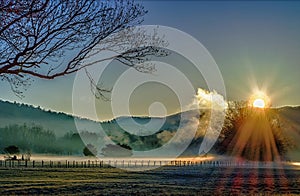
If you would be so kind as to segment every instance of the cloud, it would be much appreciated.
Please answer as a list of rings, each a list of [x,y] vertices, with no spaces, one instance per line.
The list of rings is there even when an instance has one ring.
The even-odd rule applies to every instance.
[[[199,87],[197,93],[196,98],[196,102],[198,105],[200,109],[209,109],[220,110],[224,110],[226,109],[228,105],[223,96],[219,94],[215,91],[210,92],[200,88]]]

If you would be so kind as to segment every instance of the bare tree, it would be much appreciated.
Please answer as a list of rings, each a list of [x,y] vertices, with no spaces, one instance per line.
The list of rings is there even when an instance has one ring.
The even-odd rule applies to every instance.
[[[156,33],[150,34],[145,30],[134,28],[136,25],[141,23],[146,12],[143,6],[134,2],[133,0],[113,0],[109,1],[87,0],[0,0],[0,79],[9,82],[11,88],[17,95],[22,96],[22,91],[19,87],[26,87],[29,83],[32,76],[45,79],[53,79],[57,77],[74,73],[94,63],[108,60],[115,59],[141,72],[152,72],[155,70],[153,65],[142,64],[147,61],[149,56],[153,55],[158,56],[164,56],[167,54],[159,48],[166,44]],[[86,63],[85,59],[89,58],[104,51],[114,51],[113,55],[107,58],[99,59],[97,61]],[[97,87],[96,82],[89,78],[96,89],[101,98],[102,92],[107,90]]]

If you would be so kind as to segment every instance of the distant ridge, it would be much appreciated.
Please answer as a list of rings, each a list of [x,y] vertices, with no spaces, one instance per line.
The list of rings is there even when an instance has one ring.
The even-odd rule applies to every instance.
[[[15,102],[15,103],[7,101],[0,100],[0,127],[4,127],[9,125],[16,124],[22,125],[22,124],[42,126],[45,130],[46,129],[53,131],[56,135],[60,137],[69,132],[76,132],[77,130],[74,120],[79,121],[86,129],[77,131],[89,131],[97,129],[99,126],[99,124],[114,123],[116,120],[121,121],[126,121],[131,118],[124,116],[118,117],[109,121],[98,122],[90,119],[76,116],[62,112],[58,112],[44,109],[38,106],[33,106],[28,104],[24,104]],[[160,117],[143,117],[139,116],[137,117],[132,117],[136,121],[142,124],[146,123],[151,119],[149,118],[159,120],[164,118]],[[175,119],[175,121],[179,119],[180,113],[179,114],[175,114],[165,117],[171,121]]]
[[[58,111],[50,109],[44,108],[40,106],[37,106],[25,103],[14,102],[0,99],[0,104],[5,103],[9,104],[18,105],[20,107],[27,107],[29,108],[41,110],[45,112],[61,115],[61,114],[75,118],[87,120],[98,122],[98,121],[93,120],[85,117],[79,116],[77,116],[73,114],[67,113],[62,111]],[[1,107],[0,110],[1,112]]]
[[[56,135],[60,136],[64,134],[69,131],[77,131],[74,121],[74,119],[77,119],[86,126],[86,128],[97,126],[98,123],[102,123],[87,118],[76,116],[62,112],[59,112],[48,109],[48,110],[40,107],[27,104],[20,103],[0,100],[0,128],[12,124],[31,124],[40,125],[47,129],[53,130]],[[291,120],[300,124],[300,106],[282,106],[284,107],[275,108],[283,115]],[[150,118],[159,119],[164,117],[156,117],[138,116],[134,117],[134,119],[138,121],[143,121],[147,122]],[[119,120],[123,121],[131,117],[122,116],[115,119],[109,120],[112,121]],[[170,119],[174,118],[178,118],[179,113],[165,117]],[[102,121],[104,123],[109,121]],[[190,110],[185,112],[191,112]]]
[[[86,124],[88,126],[89,124],[93,124],[98,123],[92,120],[75,116],[61,112],[57,112],[49,110],[44,109],[30,105],[18,103],[13,103],[8,101],[4,101],[0,100],[0,127],[2,127],[13,124],[21,124],[36,125],[41,126],[46,129],[52,130],[57,136],[61,136],[68,132],[72,131],[76,131],[76,127],[74,121],[75,118]]]

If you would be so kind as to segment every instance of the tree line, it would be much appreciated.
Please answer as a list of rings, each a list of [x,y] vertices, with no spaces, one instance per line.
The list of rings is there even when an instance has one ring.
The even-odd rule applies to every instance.
[[[72,134],[68,133],[61,137],[60,138],[55,135],[53,131],[49,130],[45,130],[43,127],[35,125],[30,126],[26,124],[20,125],[16,124],[12,125],[0,128],[0,148],[4,154],[4,149],[10,146],[16,146],[20,149],[20,153],[24,153],[26,152],[46,154],[73,155],[81,155],[83,149],[85,145],[82,141],[78,133]]]

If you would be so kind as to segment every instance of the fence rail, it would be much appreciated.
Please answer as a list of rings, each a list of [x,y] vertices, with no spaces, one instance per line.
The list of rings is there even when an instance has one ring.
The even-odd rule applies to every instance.
[[[271,167],[280,165],[277,163],[269,162],[247,162],[225,161],[175,161],[139,160],[98,160],[76,161],[67,161],[69,160],[61,161],[53,161],[49,160],[45,161],[41,160],[36,161],[34,160],[26,161],[28,160],[0,160],[0,168],[107,168],[111,167],[128,168],[154,167],[164,166],[187,167],[192,167],[190,166],[199,167]]]

